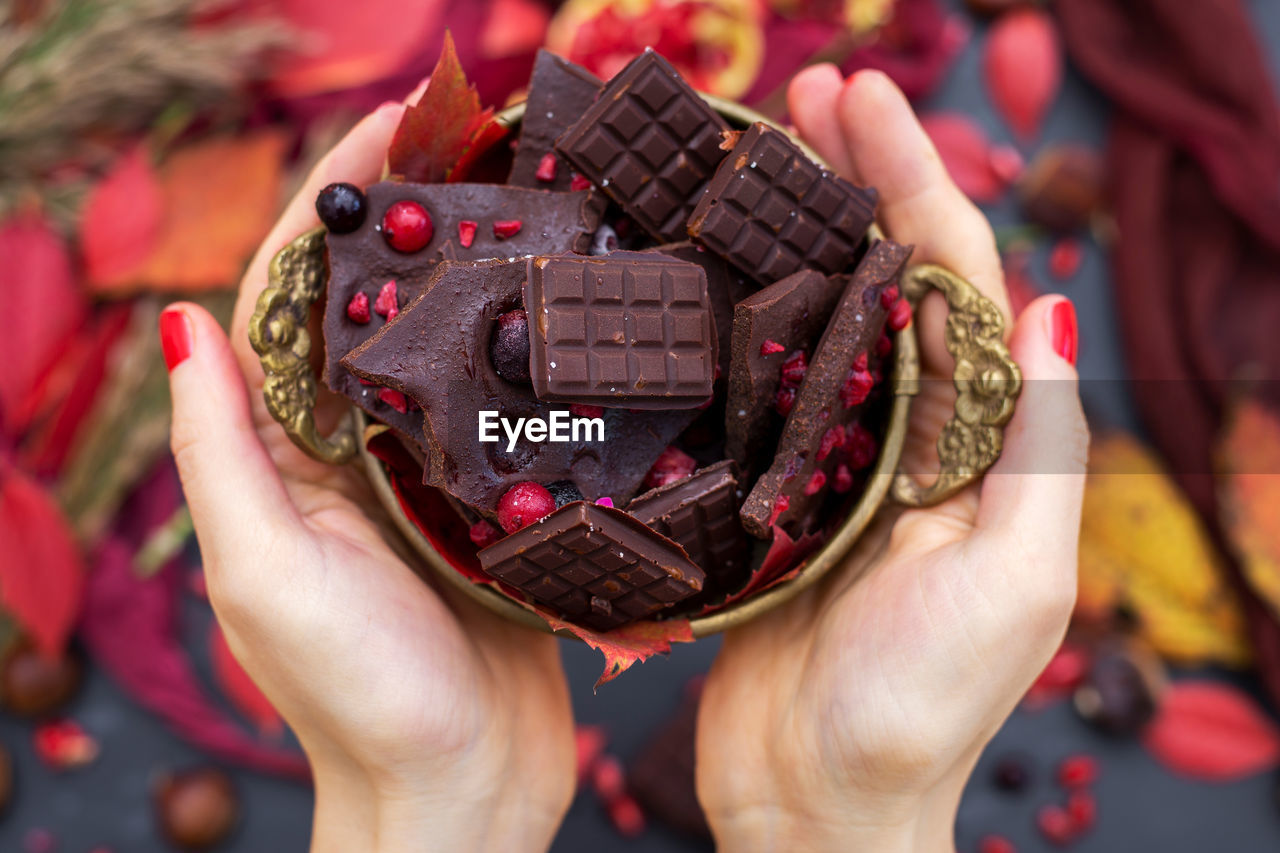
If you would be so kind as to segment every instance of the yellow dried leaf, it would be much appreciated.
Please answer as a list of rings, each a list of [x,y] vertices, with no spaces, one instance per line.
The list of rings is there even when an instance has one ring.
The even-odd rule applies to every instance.
[[[1255,401],[1247,400],[1236,408],[1218,450],[1219,478],[1219,504],[1223,528],[1239,560],[1246,580],[1276,616],[1280,619],[1280,414]]]
[[[1215,663],[1242,667],[1251,657],[1239,604],[1225,582],[1220,560],[1197,514],[1151,450],[1127,434],[1113,434],[1093,442],[1083,513],[1080,545],[1079,610],[1099,616],[1122,602],[1138,614],[1144,636],[1164,656],[1180,663]]]

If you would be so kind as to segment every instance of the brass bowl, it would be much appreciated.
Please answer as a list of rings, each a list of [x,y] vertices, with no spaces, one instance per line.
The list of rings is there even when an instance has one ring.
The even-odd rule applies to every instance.
[[[743,623],[793,598],[843,559],[887,497],[900,505],[917,507],[939,503],[980,478],[1001,453],[1004,426],[1012,416],[1022,377],[1003,342],[1004,320],[994,304],[969,283],[940,266],[923,264],[907,267],[900,282],[903,295],[915,305],[933,288],[945,295],[949,309],[945,345],[954,358],[957,404],[937,443],[942,470],[933,484],[924,488],[898,466],[906,436],[912,397],[918,393],[920,369],[916,323],[897,333],[890,376],[891,400],[882,448],[863,493],[836,532],[806,563],[797,577],[708,615],[690,619],[694,637],[704,637]],[[436,549],[401,509],[384,467],[359,440],[367,420],[354,405],[353,415],[329,437],[319,436],[313,415],[318,383],[309,359],[311,346],[307,325],[313,305],[323,293],[327,273],[322,226],[298,237],[272,258],[268,287],[261,294],[249,327],[251,342],[261,358],[266,378],[264,393],[268,408],[296,445],[315,458],[338,465],[360,459],[382,505],[410,545],[436,576],[496,613],[534,629],[551,632],[547,622],[495,589],[466,580]],[[744,128],[767,118],[738,104],[703,93],[702,97],[735,127]],[[523,116],[524,103],[499,112],[496,120],[514,129]],[[803,141],[791,137],[815,162],[823,162]],[[884,236],[873,223],[869,237]]]

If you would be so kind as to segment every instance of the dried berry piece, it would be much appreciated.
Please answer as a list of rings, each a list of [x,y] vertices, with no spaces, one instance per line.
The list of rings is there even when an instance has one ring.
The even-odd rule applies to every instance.
[[[873,375],[867,368],[867,362],[866,353],[858,355],[858,360],[851,366],[848,374],[838,393],[841,404],[847,408],[859,405],[865,402],[874,386],[875,382]]]
[[[796,350],[782,364],[780,368],[780,376],[782,384],[798,387],[803,380],[808,367],[808,358],[806,352],[802,350]]]
[[[498,220],[493,223],[493,233],[496,239],[507,239],[514,236],[519,233],[522,228],[522,220]]]
[[[378,399],[392,408],[396,411],[402,414],[406,414],[408,410],[408,401],[403,393],[389,388],[381,388],[377,395]]]
[[[34,750],[39,758],[52,768],[59,770],[64,770],[83,766],[95,760],[99,752],[98,742],[71,719],[61,719],[44,722],[37,726],[33,734]]]
[[[360,189],[349,183],[331,183],[318,194],[315,204],[315,208],[321,221],[329,231],[338,234],[344,234],[354,232],[363,224],[366,217],[367,207],[366,197]]]
[[[497,512],[499,524],[506,533],[510,534],[538,521],[556,510],[554,496],[544,487],[529,480],[511,487],[499,501]]]
[[[389,321],[397,316],[399,312],[397,286],[395,280],[390,280],[382,286],[374,303],[374,310]]]
[[[535,174],[536,179],[541,182],[548,183],[554,182],[556,178],[558,169],[558,161],[555,153],[548,151],[540,160],[537,168]]]
[[[608,803],[606,808],[611,822],[619,833],[625,837],[633,838],[642,834],[646,826],[644,815],[639,805],[632,797],[624,794]]]
[[[790,497],[783,493],[779,493],[774,501],[768,524],[771,528],[780,515],[788,510],[790,506]]]
[[[846,435],[844,450],[852,470],[860,470],[869,466],[875,461],[878,451],[878,445],[875,435],[863,425],[855,422],[849,425]]]
[[[478,222],[470,220],[463,220],[459,222],[459,243],[462,248],[470,248],[473,244],[478,227]]]
[[[570,481],[556,481],[546,486],[554,501],[556,509],[558,509],[569,503],[584,500],[583,496],[575,484]]]
[[[77,659],[67,654],[52,659],[41,654],[32,646],[23,642],[6,656],[0,676],[0,701],[8,711],[25,716],[35,716],[45,714],[63,705],[74,695],[82,680],[82,667]]]
[[[161,832],[172,843],[184,849],[193,850],[209,849],[226,839],[238,821],[239,799],[231,778],[223,771],[212,768],[198,768],[177,773],[163,778],[156,787],[153,796],[153,806]]]
[[[775,395],[774,408],[777,413],[784,417],[790,414],[795,402],[798,390],[795,386],[787,385],[779,386],[779,388]]]
[[[578,173],[573,173],[571,178],[570,187],[570,191],[580,191],[589,189],[592,185],[588,179]]]
[[[419,251],[429,243],[434,233],[431,217],[422,205],[412,200],[401,200],[391,205],[385,213],[381,226],[383,237],[392,248],[399,252],[410,253]]]
[[[814,472],[805,486],[804,493],[811,496],[817,494],[825,487],[827,478],[823,471],[819,470]]]
[[[362,291],[355,293],[348,304],[346,311],[348,318],[357,323],[362,324],[368,324],[371,319],[369,297]]]
[[[843,463],[839,463],[836,468],[833,475],[832,484],[833,490],[838,494],[847,494],[852,488],[854,483],[853,479],[853,475],[849,467]]]
[[[597,759],[591,771],[591,782],[594,792],[606,803],[624,794],[626,789],[624,772],[620,762],[614,755],[604,754]]]
[[[834,449],[844,445],[846,438],[846,433],[841,427],[832,427],[825,432],[820,443],[817,454],[817,459],[821,461],[826,459]]]
[[[496,320],[497,328],[490,345],[490,356],[495,372],[503,379],[514,384],[527,386],[531,384],[529,367],[530,353],[530,343],[527,312],[523,309],[516,309],[500,315]]]
[[[1076,789],[1090,786],[1096,782],[1099,774],[1099,770],[1097,760],[1091,756],[1079,754],[1067,757],[1060,764],[1058,768],[1057,779],[1060,785],[1069,789]]]
[[[482,548],[487,547],[497,541],[501,538],[497,529],[489,522],[485,520],[481,520],[472,525],[468,532],[470,540],[477,548]]]
[[[876,354],[881,358],[887,357],[892,351],[892,339],[886,334],[882,334],[878,340],[876,346]]]
[[[1081,242],[1076,237],[1066,236],[1056,241],[1050,252],[1048,260],[1048,267],[1051,274],[1058,280],[1066,280],[1072,278],[1079,272],[1083,259],[1083,250]]]
[[[1031,780],[1031,776],[1027,761],[1024,757],[1011,755],[1000,758],[994,767],[992,779],[996,787],[1001,790],[1012,793],[1019,793],[1026,789]]]
[[[604,416],[605,411],[602,406],[587,404],[569,404],[569,410],[570,414],[576,417],[595,418],[600,418]]]
[[[760,352],[761,356],[766,356],[782,352],[785,349],[782,345],[771,339],[767,339],[760,345]]]
[[[690,456],[674,446],[668,446],[659,456],[645,477],[644,484],[647,488],[656,488],[686,477],[692,474],[696,467],[696,461]]]

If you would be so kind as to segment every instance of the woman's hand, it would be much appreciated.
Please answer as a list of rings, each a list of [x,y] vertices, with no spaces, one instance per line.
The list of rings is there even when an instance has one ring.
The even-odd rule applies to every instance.
[[[1088,436],[1076,388],[1074,308],[1056,295],[1033,302],[1019,318],[1008,343],[1025,376],[1024,392],[1006,434],[1003,456],[981,483],[934,508],[882,514],[845,564],[787,605],[729,633],[705,685],[698,728],[698,791],[722,850],[874,850],[880,853],[953,850],[953,820],[963,788],[980,753],[1061,642],[1074,600],[1077,539]],[[800,132],[839,172],[880,189],[882,223],[895,240],[917,246],[911,262],[939,262],[976,285],[1008,315],[1008,303],[993,235],[983,216],[955,187],[900,91],[879,72],[861,72],[847,81],[830,65],[805,70],[790,86],[790,111]],[[952,411],[951,360],[941,342],[946,305],[934,294],[917,315],[926,379],[914,404],[904,465],[914,472],[926,471],[940,427]]]
[[[403,104],[387,104],[368,116],[318,164],[259,251],[241,285],[229,341],[209,313],[191,304],[173,305],[162,315],[161,332],[170,369],[174,410],[172,444],[203,555],[211,601],[235,655],[296,732],[310,760],[317,788],[313,850],[534,850],[547,848],[572,797],[574,764],[571,710],[555,639],[503,621],[462,598],[424,582],[387,543],[389,527],[370,488],[355,466],[335,467],[313,461],[293,446],[264,408],[262,371],[246,332],[271,256],[295,236],[318,224],[312,204],[322,186],[340,180],[363,186],[379,178],[387,146],[403,112]],[[330,421],[347,404],[331,398],[319,416]]]

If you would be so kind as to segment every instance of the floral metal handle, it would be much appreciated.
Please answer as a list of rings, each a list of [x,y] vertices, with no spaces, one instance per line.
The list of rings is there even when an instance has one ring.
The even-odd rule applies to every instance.
[[[270,264],[267,287],[260,295],[249,325],[250,342],[260,357],[266,378],[263,393],[269,411],[297,446],[317,460],[338,464],[354,459],[357,443],[348,419],[328,439],[319,434],[314,417],[317,394],[316,376],[310,362],[311,336],[307,328],[312,306],[324,291],[326,280],[324,228],[317,228],[298,237],[276,254]]]
[[[942,467],[934,484],[921,486],[910,474],[899,469],[892,486],[892,497],[899,503],[915,507],[932,505],[943,501],[981,477],[1000,455],[1003,443],[1003,427],[1012,417],[1022,381],[1020,370],[1003,342],[1004,319],[999,309],[970,283],[937,265],[919,265],[907,269],[902,282],[904,295],[916,306],[932,288],[943,293],[950,310],[943,339],[955,362],[953,378],[957,393],[953,416],[943,427],[936,446]]]

